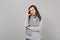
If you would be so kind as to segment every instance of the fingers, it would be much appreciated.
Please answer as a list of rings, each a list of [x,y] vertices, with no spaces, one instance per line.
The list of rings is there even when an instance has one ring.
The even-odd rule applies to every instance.
[[[28,12],[30,11],[29,9],[26,15],[28,16],[32,15]]]
[[[29,17],[31,14],[28,14]]]

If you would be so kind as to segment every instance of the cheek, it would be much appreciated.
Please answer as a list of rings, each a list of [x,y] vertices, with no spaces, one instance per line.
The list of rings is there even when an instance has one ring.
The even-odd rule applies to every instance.
[[[33,13],[35,13],[35,10],[32,10],[34,11],[30,11]]]
[[[35,14],[36,12],[37,11],[33,10],[32,9],[31,14]]]
[[[31,15],[33,12],[34,11],[31,11]]]

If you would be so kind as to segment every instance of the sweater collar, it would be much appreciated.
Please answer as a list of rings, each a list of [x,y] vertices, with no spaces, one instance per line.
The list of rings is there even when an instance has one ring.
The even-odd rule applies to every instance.
[[[36,18],[36,15],[32,15],[33,18]]]

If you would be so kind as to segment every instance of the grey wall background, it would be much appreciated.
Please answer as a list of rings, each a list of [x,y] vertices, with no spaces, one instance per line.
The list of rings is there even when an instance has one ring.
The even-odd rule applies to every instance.
[[[0,0],[0,40],[26,40],[24,39],[25,37],[24,31],[25,31],[24,23],[26,15],[25,15],[27,12],[28,7],[32,4],[36,5],[39,11],[42,15],[43,21],[42,35],[42,40],[60,40],[60,4],[59,6],[60,2],[59,4],[60,0]]]

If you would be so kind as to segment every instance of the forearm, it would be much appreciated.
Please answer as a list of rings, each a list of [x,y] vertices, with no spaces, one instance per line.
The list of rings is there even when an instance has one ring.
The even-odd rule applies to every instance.
[[[33,31],[40,32],[40,28],[38,27],[29,27],[27,28]]]

